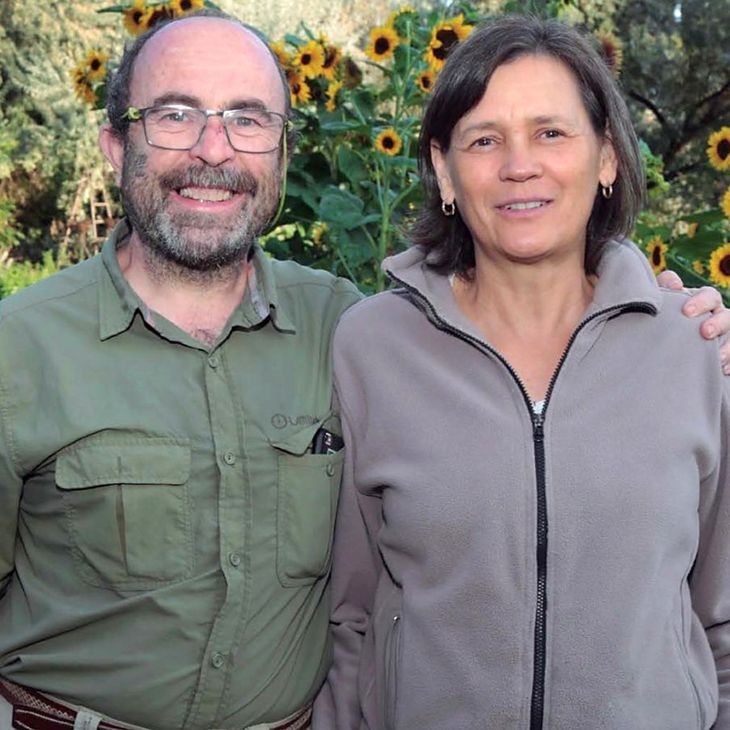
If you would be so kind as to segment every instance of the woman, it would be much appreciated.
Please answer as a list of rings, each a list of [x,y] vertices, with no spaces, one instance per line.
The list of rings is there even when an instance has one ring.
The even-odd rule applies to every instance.
[[[334,664],[317,708],[315,727],[415,730],[538,729],[681,730],[730,727],[730,505],[725,448],[730,411],[715,344],[698,339],[694,324],[680,314],[686,294],[659,290],[642,253],[625,239],[639,211],[643,181],[638,148],[625,106],[604,63],[586,40],[565,25],[520,17],[502,19],[478,30],[454,52],[442,73],[424,119],[419,156],[428,201],[412,235],[417,246],[385,262],[399,289],[366,300],[344,315],[335,340],[335,371],[348,452],[338,518],[333,573]]]

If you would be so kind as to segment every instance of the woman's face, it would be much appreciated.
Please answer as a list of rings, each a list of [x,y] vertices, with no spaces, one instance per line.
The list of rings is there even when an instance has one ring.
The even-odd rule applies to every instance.
[[[550,258],[580,255],[582,264],[587,224],[599,184],[607,185],[614,182],[616,175],[616,158],[610,141],[597,137],[581,100],[578,86],[570,69],[561,62],[549,56],[529,55],[499,66],[493,74],[479,103],[460,119],[453,131],[449,150],[445,155],[436,143],[432,143],[432,156],[442,197],[447,202],[454,201],[474,240],[476,261],[485,258],[530,263]]]

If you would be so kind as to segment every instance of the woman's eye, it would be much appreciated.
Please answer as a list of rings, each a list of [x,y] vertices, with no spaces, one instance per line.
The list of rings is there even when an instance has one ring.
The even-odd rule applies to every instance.
[[[493,138],[485,137],[480,137],[473,142],[471,146],[474,147],[486,147],[491,146],[494,142]]]

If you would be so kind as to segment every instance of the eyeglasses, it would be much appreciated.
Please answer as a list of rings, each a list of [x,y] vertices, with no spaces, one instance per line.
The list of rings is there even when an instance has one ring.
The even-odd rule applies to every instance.
[[[200,141],[210,116],[218,116],[222,118],[228,141],[233,149],[240,152],[259,154],[270,152],[277,149],[284,133],[289,129],[290,123],[283,114],[261,109],[233,109],[221,111],[198,109],[182,105],[166,105],[143,108],[129,107],[124,116],[131,122],[142,121],[147,143],[154,147],[171,150],[187,150],[192,148]]]

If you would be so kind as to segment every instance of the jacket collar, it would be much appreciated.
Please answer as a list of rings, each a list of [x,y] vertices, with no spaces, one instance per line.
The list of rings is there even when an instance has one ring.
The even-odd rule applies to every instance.
[[[604,246],[597,272],[598,278],[592,302],[585,314],[584,319],[602,311],[644,306],[656,313],[661,309],[661,293],[649,263],[641,251],[628,238],[620,241],[612,240]],[[484,338],[460,310],[452,294],[448,277],[437,273],[428,267],[429,257],[421,246],[414,246],[399,254],[386,258],[383,264],[384,271],[395,283],[418,295],[433,309],[433,313],[450,325],[469,331],[480,339]]]
[[[143,319],[149,319],[149,309],[131,288],[120,269],[116,253],[117,248],[127,240],[132,230],[126,218],[116,225],[102,247],[99,283],[99,339],[105,340],[126,331],[138,313]],[[295,334],[295,328],[289,313],[279,300],[275,274],[271,261],[257,243],[253,250],[252,260],[253,267],[245,295],[229,322],[231,328],[238,326],[248,329],[269,319],[276,330]]]

